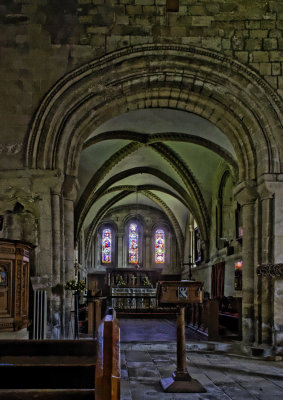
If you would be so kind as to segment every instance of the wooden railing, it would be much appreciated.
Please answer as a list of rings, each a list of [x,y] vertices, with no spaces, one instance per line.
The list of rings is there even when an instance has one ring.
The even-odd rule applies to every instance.
[[[19,399],[24,400],[35,398],[42,400],[60,400],[64,399],[73,400],[120,400],[120,359],[119,326],[114,315],[107,315],[100,327],[98,339],[82,340],[0,340],[0,398],[11,400]]]

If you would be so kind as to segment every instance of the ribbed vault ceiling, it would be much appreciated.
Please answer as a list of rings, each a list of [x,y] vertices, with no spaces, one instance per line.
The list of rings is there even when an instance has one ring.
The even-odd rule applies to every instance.
[[[115,206],[149,206],[164,211],[176,230],[184,233],[189,213],[192,212],[198,222],[204,237],[208,235],[212,194],[214,190],[219,169],[226,163],[233,173],[237,175],[237,165],[233,148],[226,136],[217,128],[206,120],[191,113],[167,109],[145,109],[138,111],[132,111],[109,120],[94,131],[85,143],[81,154],[78,179],[79,183],[79,195],[76,207],[76,224],[77,234],[84,228],[89,241],[100,220]]]

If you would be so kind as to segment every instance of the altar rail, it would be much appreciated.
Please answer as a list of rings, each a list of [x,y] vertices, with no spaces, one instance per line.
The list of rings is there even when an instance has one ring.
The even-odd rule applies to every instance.
[[[242,335],[241,318],[241,298],[227,297],[220,299],[214,299],[204,300],[203,303],[195,304],[189,304],[187,307],[187,325],[192,329],[205,336],[209,340],[219,340],[224,337],[240,340]]]
[[[98,339],[83,340],[0,340],[0,398],[7,400],[29,400],[33,398],[41,400],[120,400],[120,357],[119,326],[114,315],[107,315],[99,328]]]

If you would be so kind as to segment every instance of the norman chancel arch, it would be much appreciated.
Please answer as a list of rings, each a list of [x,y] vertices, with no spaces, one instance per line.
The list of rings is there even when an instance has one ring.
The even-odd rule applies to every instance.
[[[68,336],[68,316],[71,306],[70,296],[62,290],[63,283],[72,278],[74,271],[74,246],[79,247],[80,276],[86,277],[88,273],[106,267],[98,261],[97,238],[102,226],[112,226],[115,238],[115,267],[128,268],[125,223],[130,217],[139,220],[143,228],[143,242],[140,246],[143,253],[143,268],[153,269],[152,236],[155,227],[166,227],[169,238],[171,263],[166,264],[166,274],[179,274],[188,278],[188,263],[192,263],[192,277],[204,281],[206,292],[211,293],[211,272],[214,265],[225,263],[224,296],[242,297],[242,341],[246,344],[266,344],[280,350],[283,342],[282,295],[282,140],[282,103],[276,91],[253,69],[237,60],[215,51],[191,46],[158,43],[125,47],[96,58],[61,76],[41,99],[31,120],[26,136],[21,177],[26,183],[27,193],[13,194],[28,212],[36,218],[31,239],[36,245],[33,273],[46,289],[50,305],[48,316],[48,335]],[[242,260],[242,289],[234,290],[235,264]],[[13,204],[7,185],[2,214]],[[19,171],[11,170],[13,184],[19,191]],[[14,214],[14,223],[22,224],[17,219],[20,214]],[[17,230],[10,228],[11,236]]]

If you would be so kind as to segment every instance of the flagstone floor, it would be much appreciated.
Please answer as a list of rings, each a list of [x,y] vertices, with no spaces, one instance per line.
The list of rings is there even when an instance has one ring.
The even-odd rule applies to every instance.
[[[170,377],[176,368],[176,343],[175,322],[166,320],[128,320],[120,320],[121,332],[121,349],[122,391],[121,400],[248,400],[252,399],[265,400],[283,400],[283,361],[267,361],[255,358],[251,359],[238,355],[232,355],[224,352],[220,353],[209,351],[209,345],[193,339],[189,339],[187,348],[195,351],[187,351],[187,368],[192,377],[200,382],[205,389],[207,393],[164,393],[159,382],[161,378]]]

